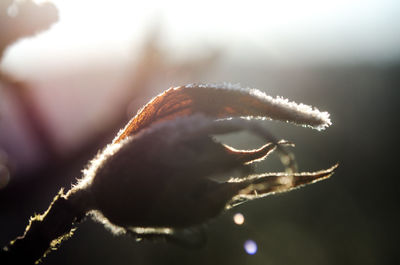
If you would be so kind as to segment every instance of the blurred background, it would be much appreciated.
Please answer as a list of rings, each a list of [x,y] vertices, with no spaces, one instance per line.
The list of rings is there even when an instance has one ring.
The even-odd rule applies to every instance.
[[[260,89],[273,96],[279,95],[330,112],[333,126],[322,132],[271,121],[264,123],[275,136],[296,142],[295,154],[301,171],[320,170],[339,162],[340,166],[331,179],[291,192],[244,204],[210,222],[207,226],[208,244],[204,249],[192,250],[164,243],[136,242],[129,237],[114,237],[100,225],[89,220],[81,224],[75,235],[44,260],[46,264],[399,264],[399,175],[395,167],[399,156],[397,152],[400,76],[400,2],[395,0],[277,1],[190,1],[56,0],[48,1],[0,0],[0,242],[1,246],[23,233],[30,216],[45,211],[51,200],[61,187],[69,188],[80,175],[86,163],[115,136],[118,131],[143,104],[167,88],[194,82],[213,83],[229,82]],[[249,134],[222,136],[220,140],[238,148],[254,148],[264,143]],[[276,156],[258,165],[259,172],[282,170]],[[246,240],[253,240],[257,246],[256,254],[249,255],[244,247]],[[244,223],[238,226],[232,218],[237,213],[244,215]]]

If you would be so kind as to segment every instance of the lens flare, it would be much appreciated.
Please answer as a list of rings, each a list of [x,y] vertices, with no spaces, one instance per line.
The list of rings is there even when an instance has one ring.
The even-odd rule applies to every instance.
[[[233,217],[234,223],[238,225],[242,225],[244,223],[245,219],[243,215],[244,214],[238,213],[236,213]]]
[[[256,242],[252,240],[246,240],[244,244],[244,248],[247,254],[252,255],[256,254],[258,248]]]

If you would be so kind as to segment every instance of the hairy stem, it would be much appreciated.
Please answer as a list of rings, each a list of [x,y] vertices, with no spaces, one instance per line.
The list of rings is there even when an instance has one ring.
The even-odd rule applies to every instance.
[[[67,197],[61,189],[59,193],[53,200],[53,201],[45,213],[41,215],[37,215],[31,218],[23,236],[21,236],[12,241],[0,251],[0,263],[4,265],[13,264],[35,264],[40,262],[41,258],[45,257],[50,251],[54,249],[64,240],[72,236],[76,223],[80,221],[85,215],[86,211],[80,208],[74,207],[75,204],[71,203],[71,201],[76,201],[77,193],[73,194],[69,193]]]

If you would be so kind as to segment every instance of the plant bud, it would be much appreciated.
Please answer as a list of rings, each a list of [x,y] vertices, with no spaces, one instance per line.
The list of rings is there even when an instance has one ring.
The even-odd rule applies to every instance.
[[[270,194],[287,191],[329,177],[336,167],[316,172],[295,173],[295,158],[283,146],[293,145],[285,140],[278,141],[264,128],[250,118],[254,117],[274,119],[286,121],[319,129],[323,129],[331,124],[328,113],[319,111],[303,104],[298,104],[279,98],[275,99],[255,89],[241,89],[229,86],[201,85],[189,85],[182,87],[172,88],[159,95],[142,108],[138,113],[108,146],[90,163],[79,183],[71,190],[71,194],[84,193],[88,204],[87,209],[92,210],[93,216],[117,233],[131,232],[137,234],[174,234],[175,230],[199,225],[218,215],[223,211],[245,201],[263,197]],[[255,150],[238,150],[213,140],[213,135],[237,132],[244,130],[249,131],[263,138],[267,143],[260,148]],[[285,164],[290,170],[286,173],[272,173],[254,174],[252,163],[264,160],[275,148],[279,151]],[[239,117],[251,117],[246,120]]]

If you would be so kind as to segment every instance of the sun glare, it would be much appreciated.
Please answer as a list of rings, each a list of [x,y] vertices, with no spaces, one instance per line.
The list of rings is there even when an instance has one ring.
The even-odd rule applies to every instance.
[[[314,0],[298,1],[289,0],[275,1],[259,1],[251,0],[243,2],[221,0],[185,1],[173,0],[169,1],[155,0],[144,1],[106,0],[50,0],[58,7],[60,20],[50,29],[33,38],[22,41],[13,46],[3,64],[9,66],[16,65],[28,67],[30,61],[37,62],[38,53],[44,61],[53,59],[60,56],[78,58],[83,54],[89,57],[107,54],[121,58],[134,54],[154,27],[159,27],[162,39],[162,44],[175,53],[192,53],[202,47],[230,47],[226,50],[245,45],[247,51],[253,51],[259,54],[266,53],[281,59],[308,58],[328,57],[332,60],[356,54],[371,56],[391,55],[398,50],[400,39],[393,33],[399,30],[400,5],[394,1],[388,0],[377,1],[339,0],[330,2]],[[11,16],[16,10],[10,9]],[[375,35],[370,34],[372,28]]]

